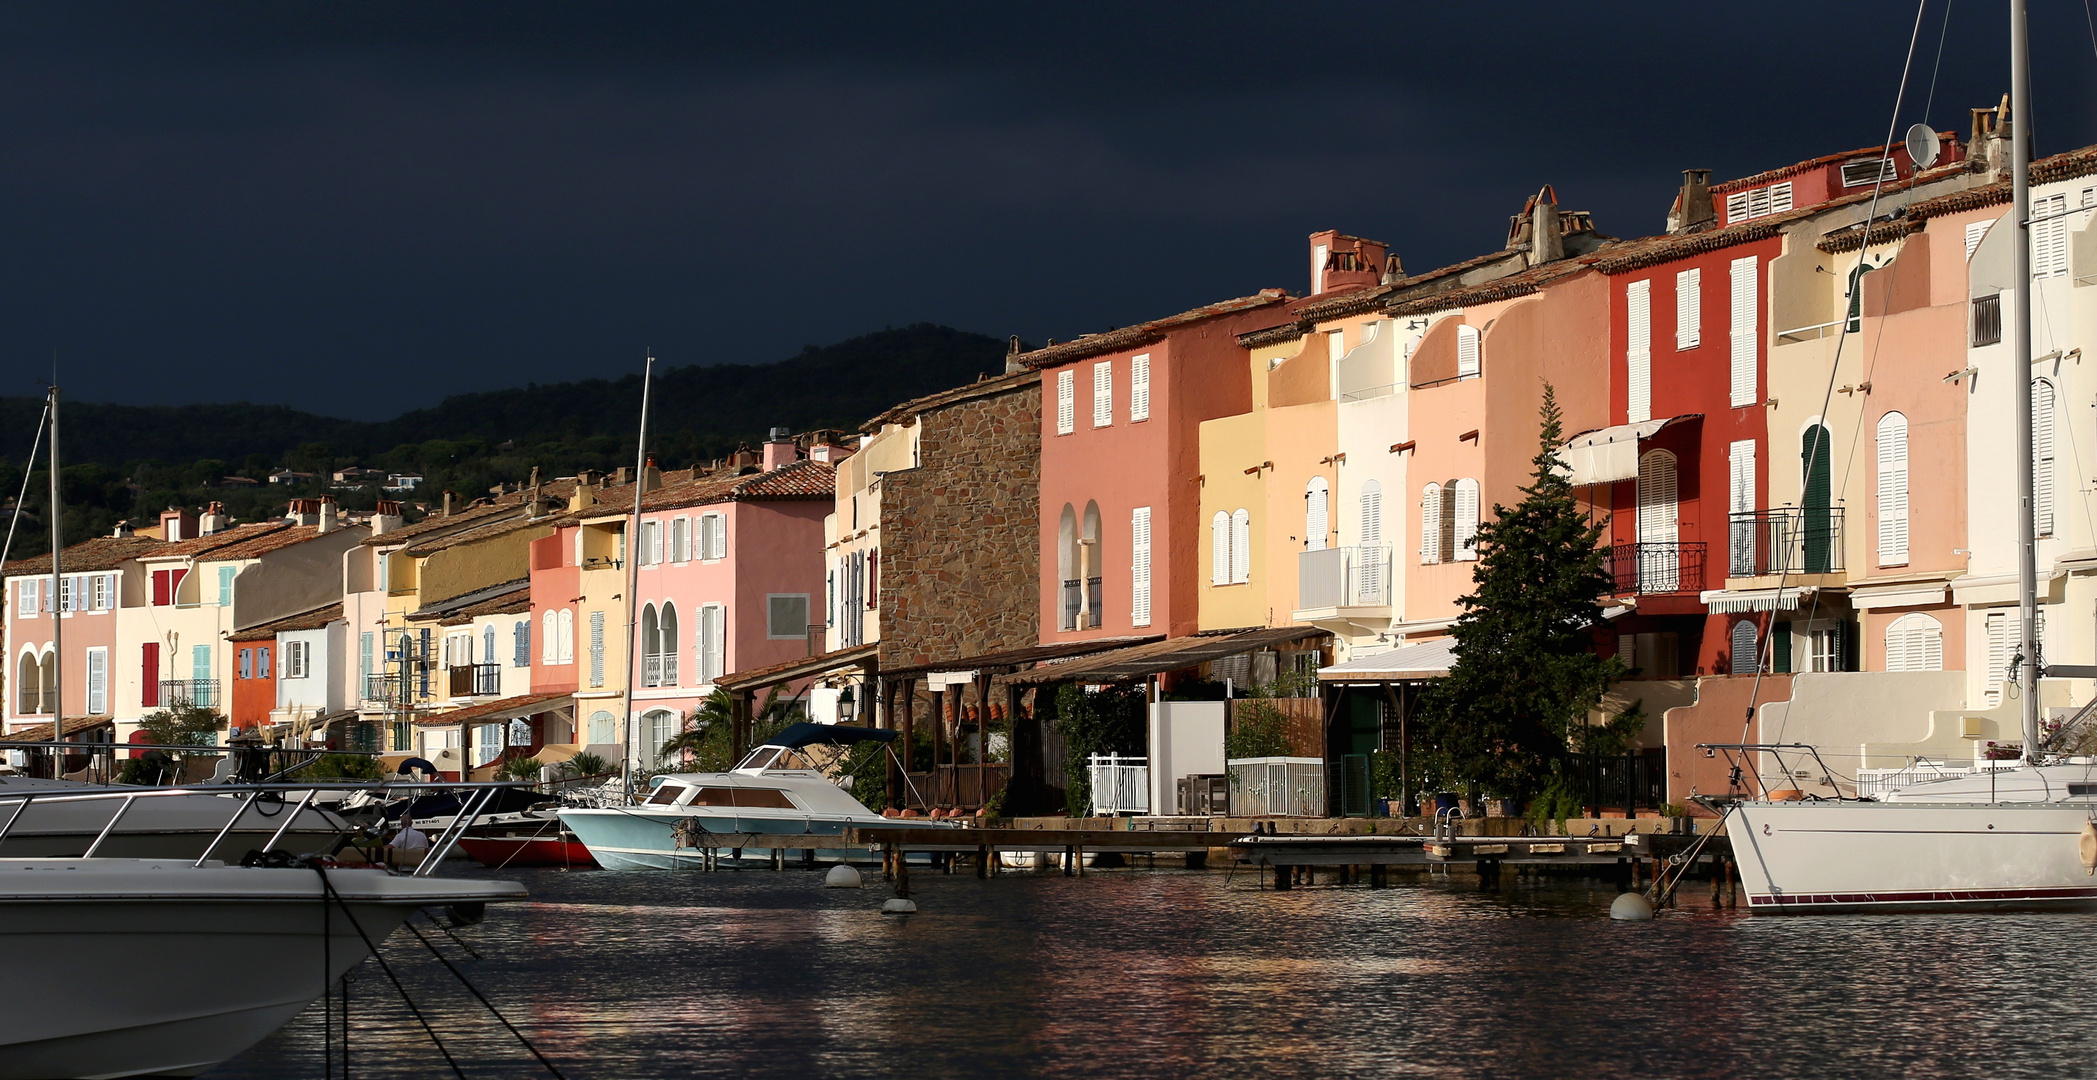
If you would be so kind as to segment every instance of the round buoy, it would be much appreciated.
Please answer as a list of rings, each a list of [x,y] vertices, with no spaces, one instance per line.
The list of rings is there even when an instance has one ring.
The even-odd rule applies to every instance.
[[[824,880],[824,886],[828,888],[859,889],[862,884],[862,878],[858,870],[848,865],[840,864],[831,868],[827,873]]]
[[[1609,914],[1611,919],[1621,921],[1651,921],[1654,917],[1654,910],[1652,905],[1641,893],[1627,892],[1618,895],[1612,903]]]
[[[917,907],[912,900],[900,898],[892,898],[884,902],[880,913],[887,915],[911,914],[917,912]]]

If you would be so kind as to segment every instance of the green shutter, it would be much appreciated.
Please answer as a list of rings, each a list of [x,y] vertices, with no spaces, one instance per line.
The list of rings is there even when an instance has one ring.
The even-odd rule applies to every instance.
[[[1772,672],[1777,673],[1790,673],[1792,669],[1792,646],[1791,623],[1776,623],[1772,630]]]

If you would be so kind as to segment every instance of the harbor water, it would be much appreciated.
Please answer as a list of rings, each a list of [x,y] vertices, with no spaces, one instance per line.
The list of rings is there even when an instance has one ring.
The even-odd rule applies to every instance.
[[[1480,892],[1468,874],[1374,891],[1356,886],[1260,891],[1253,875],[1139,869],[979,879],[913,872],[917,916],[880,916],[889,889],[872,873],[864,890],[825,890],[816,872],[505,872],[531,889],[531,902],[490,909],[486,923],[432,939],[570,1077],[1048,1076],[1681,1076],[1774,1078],[1903,1075],[2073,1076],[2097,1073],[2097,1029],[2073,1007],[2097,996],[2097,914],[2039,914],[1778,918],[1712,911],[1700,893],[1654,923],[1609,922],[1610,889],[1509,879],[1498,892]],[[472,1078],[548,1075],[404,930],[383,951],[447,1048]],[[450,1075],[443,1060],[378,968],[367,960],[351,985],[350,1075],[368,1080]],[[270,1039],[207,1075],[226,1079],[322,1076],[323,1012],[319,1004]]]

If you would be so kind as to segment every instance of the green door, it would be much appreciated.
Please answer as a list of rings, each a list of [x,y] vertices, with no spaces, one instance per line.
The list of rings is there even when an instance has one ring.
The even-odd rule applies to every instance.
[[[1801,535],[1799,539],[1802,558],[1800,568],[1802,573],[1828,573],[1832,569],[1834,542],[1831,516],[1830,439],[1826,427],[1815,425],[1807,429],[1802,438],[1802,471],[1803,481]]]

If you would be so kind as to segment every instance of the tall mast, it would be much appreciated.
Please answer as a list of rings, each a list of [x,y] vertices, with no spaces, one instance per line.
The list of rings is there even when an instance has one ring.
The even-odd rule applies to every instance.
[[[2039,744],[2037,619],[2032,407],[2032,288],[2029,175],[2031,155],[2030,62],[2025,0],[2010,0],[2012,189],[2013,199],[2011,218],[2019,226],[2013,247],[2012,280],[2017,297],[2012,314],[2010,345],[2013,376],[2010,382],[2015,423],[2018,559],[2022,661],[2017,668],[2024,760],[2033,763]]]
[[[633,786],[633,767],[635,759],[635,721],[632,715],[633,684],[641,669],[635,651],[638,574],[640,551],[640,520],[647,456],[648,418],[654,356],[648,355],[644,369],[643,390],[636,463],[633,486],[634,499],[626,531],[625,648],[626,677],[623,681],[622,702],[622,726],[624,749],[622,756],[622,787],[631,794]]]
[[[54,380],[48,392],[51,441],[48,460],[49,486],[49,523],[51,562],[51,581],[46,603],[50,615],[53,658],[50,692],[53,704],[52,761],[52,777],[57,780],[64,770],[59,744],[63,742],[63,668],[61,583],[62,515],[59,440],[59,389]]]

